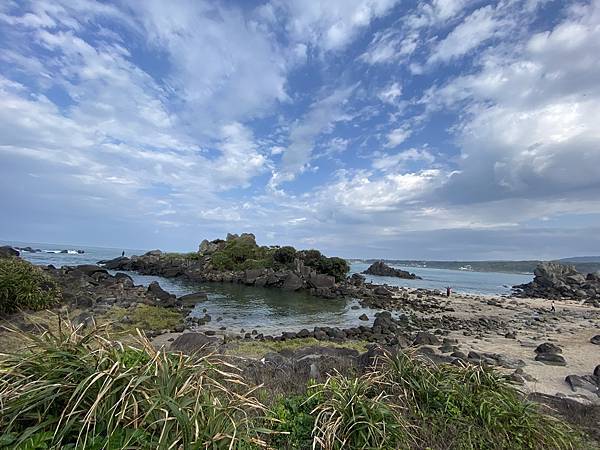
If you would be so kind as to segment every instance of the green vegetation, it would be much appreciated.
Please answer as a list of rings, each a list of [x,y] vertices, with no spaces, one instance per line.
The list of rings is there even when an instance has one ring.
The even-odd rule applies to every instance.
[[[275,398],[262,388],[248,388],[235,368],[218,360],[213,356],[192,359],[186,356],[156,351],[141,337],[135,347],[109,341],[103,327],[85,330],[66,324],[57,332],[49,332],[39,336],[25,334],[21,337],[30,344],[25,352],[0,355],[0,448],[23,449],[59,448],[64,449],[186,448],[237,449],[266,448],[289,449],[476,449],[565,449],[584,448],[579,435],[562,422],[539,412],[536,404],[528,402],[499,374],[480,367],[430,366],[411,355],[386,356],[371,370],[361,375],[333,374],[322,384],[309,383],[304,394]],[[259,403],[255,395],[269,400],[269,407]]]
[[[23,335],[31,344],[27,351],[16,354],[3,355],[0,364],[0,431],[0,447],[15,449],[40,449],[44,448],[85,449],[249,448],[252,443],[261,444],[249,423],[251,417],[262,413],[263,407],[245,387],[239,376],[218,362],[207,358],[195,360],[182,355],[157,352],[145,339],[140,339],[139,348],[128,347],[109,341],[101,328],[87,331],[69,327],[58,333],[46,333],[41,336]]]
[[[151,305],[139,304],[137,307],[128,309],[114,306],[108,312],[105,316],[101,316],[100,322],[111,322],[111,328],[117,328],[122,331],[134,334],[136,329],[149,330],[170,330],[183,321],[183,314],[179,311]],[[124,322],[126,316],[128,320]]]
[[[10,257],[8,258],[0,258],[0,314],[11,313],[20,310],[39,310],[47,308],[59,302],[61,298],[61,293],[57,285],[53,279],[39,268],[28,262],[16,257]]]
[[[235,355],[260,357],[270,352],[279,352],[283,350],[289,350],[291,351],[311,346],[315,346],[335,348],[347,348],[354,349],[360,352],[365,352],[370,342],[364,341],[359,341],[347,340],[342,343],[327,341],[320,341],[314,338],[303,338],[299,339],[294,339],[283,341],[263,341],[255,340],[235,342],[231,344],[231,348],[227,351],[227,354]]]
[[[196,252],[183,253],[165,252],[166,253],[162,253],[160,257],[164,259],[171,259],[175,260],[182,259],[190,261],[196,261],[201,259],[201,256]]]
[[[326,257],[317,250],[296,251],[292,246],[274,247],[258,246],[252,239],[238,238],[226,242],[223,248],[212,254],[211,261],[216,270],[226,270],[237,271],[249,269],[257,269],[272,268],[276,270],[281,269],[291,269],[296,258],[302,260],[306,266],[314,268],[318,273],[332,275],[339,281],[345,278],[349,270],[349,265],[344,259],[335,257]]]

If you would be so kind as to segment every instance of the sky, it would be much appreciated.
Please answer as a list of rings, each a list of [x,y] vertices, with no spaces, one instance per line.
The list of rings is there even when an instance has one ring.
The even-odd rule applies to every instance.
[[[191,251],[203,240],[224,237],[226,233],[254,232],[259,243],[322,249],[327,254],[348,257],[414,259],[539,259],[600,254],[600,0],[583,1],[535,0],[333,0],[177,1],[5,0],[0,3],[0,239]]]

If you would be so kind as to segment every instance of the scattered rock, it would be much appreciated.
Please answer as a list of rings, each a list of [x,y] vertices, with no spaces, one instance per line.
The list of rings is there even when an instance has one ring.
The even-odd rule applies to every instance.
[[[596,345],[600,345],[600,335],[593,336],[590,340],[591,343]]]
[[[369,319],[367,315],[363,313],[363,314],[359,316],[359,320],[366,321],[370,320]]]
[[[538,353],[534,359],[548,365],[562,366],[566,366],[566,361],[563,356],[555,353]]]
[[[218,341],[217,338],[212,338],[208,337],[208,331],[204,334],[191,332],[192,333],[184,333],[176,338],[170,345],[170,350],[182,352],[186,354],[192,354],[200,352],[209,352],[209,350],[215,347]]]
[[[535,349],[535,353],[542,354],[557,354],[562,353],[562,349],[553,343],[547,342],[541,344]]]
[[[597,381],[592,376],[584,377],[576,375],[569,375],[564,379],[574,392],[577,392],[577,389],[583,389],[593,393],[598,393],[599,387]]]
[[[440,343],[439,339],[434,335],[428,332],[426,332],[420,331],[422,332],[418,332],[414,340],[413,341],[413,345],[439,345]]]

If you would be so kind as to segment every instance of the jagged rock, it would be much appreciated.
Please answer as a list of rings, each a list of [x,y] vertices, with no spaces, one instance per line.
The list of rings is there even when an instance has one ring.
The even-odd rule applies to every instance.
[[[175,295],[171,294],[166,291],[162,289],[158,282],[152,281],[148,287],[147,292],[152,296],[161,302],[162,306],[174,306],[176,298]]]
[[[591,343],[596,345],[600,345],[600,335],[593,336],[590,340]]]
[[[571,265],[565,265],[553,262],[545,262],[538,265],[534,272],[534,281],[513,287],[517,290],[516,295],[523,297],[537,297],[555,299],[567,298],[592,299],[600,297],[600,281],[592,274],[585,276],[576,271],[575,267]]]
[[[367,315],[363,313],[363,314],[359,316],[359,320],[366,321],[370,320],[369,319]]]
[[[413,273],[406,271],[398,269],[393,268],[389,266],[382,261],[377,261],[371,265],[368,269],[361,273],[378,276],[385,276],[396,277],[406,279],[421,279]]]
[[[303,286],[303,282],[301,278],[299,276],[292,272],[290,272],[285,279],[283,283],[283,289],[290,290],[297,290],[302,288]]]

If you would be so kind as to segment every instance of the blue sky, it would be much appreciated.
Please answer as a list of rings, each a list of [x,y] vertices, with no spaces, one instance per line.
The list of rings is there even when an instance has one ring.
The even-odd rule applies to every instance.
[[[547,258],[600,253],[600,1],[507,0],[494,2],[473,0],[398,1],[393,0],[225,1],[136,1],[44,0],[28,2],[7,0],[0,7],[0,239],[134,248],[195,249],[202,239],[222,237],[228,232],[255,232],[260,243],[313,247],[344,257],[456,259]]]

